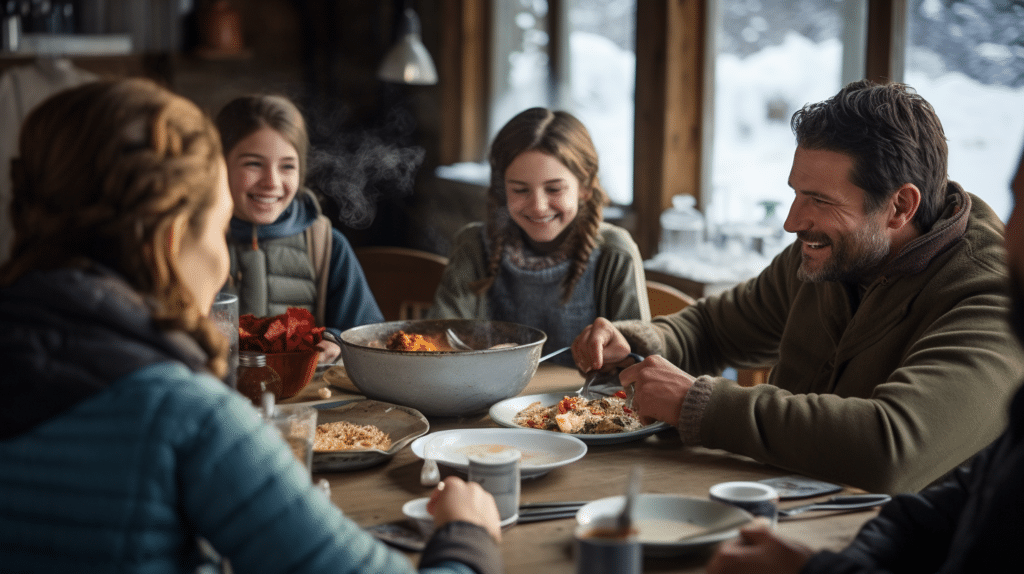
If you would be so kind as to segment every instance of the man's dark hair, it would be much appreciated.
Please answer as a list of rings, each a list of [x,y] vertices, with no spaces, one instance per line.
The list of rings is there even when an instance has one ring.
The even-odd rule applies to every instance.
[[[932,106],[910,87],[900,83],[878,84],[865,79],[848,84],[834,96],[822,102],[806,105],[792,116],[791,123],[798,145],[805,148],[843,153],[854,159],[849,181],[867,191],[865,208],[867,212],[876,211],[903,183],[915,184],[921,191],[921,203],[912,221],[920,232],[928,231],[940,215],[946,194],[948,167],[948,150],[943,128]]]

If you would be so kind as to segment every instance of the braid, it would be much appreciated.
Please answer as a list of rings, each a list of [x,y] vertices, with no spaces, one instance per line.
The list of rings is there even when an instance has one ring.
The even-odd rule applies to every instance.
[[[476,294],[481,296],[488,292],[495,282],[500,269],[500,265],[507,239],[509,220],[507,208],[503,203],[496,205],[498,201],[492,193],[488,201],[488,219],[486,227],[486,231],[489,248],[489,254],[486,273],[484,277],[470,283],[470,287]]]
[[[147,80],[98,81],[60,93],[37,108],[25,121],[20,141],[20,159],[12,163],[13,188],[12,213],[16,236],[11,258],[0,270],[0,283],[9,284],[29,271],[98,263],[119,273],[132,287],[152,301],[154,322],[163,330],[181,330],[192,336],[209,356],[208,368],[218,376],[226,372],[227,342],[184,285],[176,253],[172,253],[173,224],[185,214],[189,233],[198,233],[216,194],[221,158],[220,142],[213,124],[194,105]]]
[[[471,287],[479,294],[486,292],[496,279],[504,247],[508,239],[508,230],[515,225],[510,223],[504,179],[506,170],[516,158],[526,151],[538,151],[556,158],[578,179],[582,200],[574,222],[575,229],[566,240],[566,249],[572,260],[569,272],[562,282],[562,304],[571,298],[575,285],[586,270],[590,256],[596,246],[604,205],[608,204],[608,197],[598,183],[598,160],[596,150],[585,126],[576,118],[567,112],[549,110],[545,108],[532,108],[515,115],[496,135],[489,154],[491,173],[488,195],[488,237],[491,249],[486,277],[473,283]]]
[[[571,238],[570,251],[572,261],[569,272],[563,282],[562,304],[567,303],[570,299],[576,283],[586,270],[590,256],[597,244],[600,224],[603,218],[604,192],[595,183],[590,198],[582,204],[576,218],[575,229]]]

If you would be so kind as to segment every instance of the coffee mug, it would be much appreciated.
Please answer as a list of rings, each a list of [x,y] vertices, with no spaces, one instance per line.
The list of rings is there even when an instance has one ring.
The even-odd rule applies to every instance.
[[[520,499],[520,467],[521,451],[511,448],[507,448],[492,453],[468,455],[468,479],[479,484],[494,497],[499,513],[500,518],[503,524],[510,523],[518,519],[518,511]]]
[[[619,535],[615,517],[604,517],[592,523],[578,525],[574,534],[574,557],[576,574],[638,574],[642,573],[643,551],[642,545],[634,534],[623,537]]]
[[[773,487],[757,482],[736,481],[717,484],[711,487],[709,494],[711,499],[729,504],[745,510],[753,515],[767,518],[773,526],[777,523],[779,494]]]

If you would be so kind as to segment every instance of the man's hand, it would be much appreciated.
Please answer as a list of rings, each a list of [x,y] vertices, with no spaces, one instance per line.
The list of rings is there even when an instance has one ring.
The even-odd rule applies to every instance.
[[[576,337],[572,344],[572,354],[576,365],[581,372],[586,373],[596,370],[601,370],[607,366],[612,366],[626,358],[630,351],[630,347],[622,333],[615,328],[609,320],[599,317]]]
[[[810,548],[802,544],[780,538],[763,522],[755,521],[752,525],[741,528],[739,538],[727,541],[721,544],[709,562],[706,570],[707,574],[798,574],[813,553]]]
[[[683,402],[695,378],[659,355],[653,355],[646,358],[641,362],[626,368],[619,375],[620,382],[625,388],[633,383],[635,392],[632,405],[646,425],[657,419],[675,427],[678,423]]]

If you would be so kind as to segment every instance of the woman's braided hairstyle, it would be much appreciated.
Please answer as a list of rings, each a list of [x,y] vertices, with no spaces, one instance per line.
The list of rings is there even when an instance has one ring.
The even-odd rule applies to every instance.
[[[505,184],[505,172],[516,157],[527,151],[538,151],[554,157],[567,167],[580,182],[581,202],[570,234],[566,239],[566,250],[572,260],[570,270],[562,282],[562,303],[567,302],[571,297],[575,284],[584,273],[591,253],[595,247],[604,207],[609,201],[599,183],[597,152],[586,127],[570,113],[538,107],[525,110],[514,117],[499,131],[491,145],[490,157],[491,179],[488,192],[487,231],[490,253],[486,277],[469,284],[478,295],[486,293],[492,286],[498,274],[504,249],[510,234],[516,228],[508,211]],[[581,198],[588,190],[589,197]]]
[[[30,271],[99,263],[119,273],[138,292],[152,301],[154,322],[163,330],[181,330],[192,336],[209,355],[208,368],[219,377],[227,371],[227,342],[182,281],[173,223],[185,214],[187,225],[185,232],[199,234],[217,193],[222,160],[219,136],[211,121],[195,105],[148,80],[136,79],[94,82],[63,91],[38,106],[24,122],[20,135],[19,158],[12,162],[13,197],[10,211],[16,234],[11,258],[0,270],[0,284],[9,284]]]

